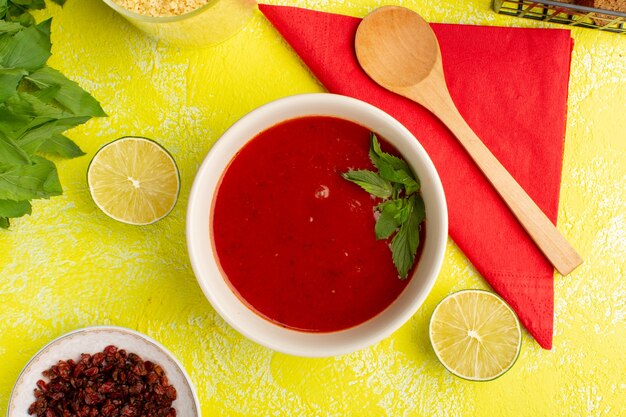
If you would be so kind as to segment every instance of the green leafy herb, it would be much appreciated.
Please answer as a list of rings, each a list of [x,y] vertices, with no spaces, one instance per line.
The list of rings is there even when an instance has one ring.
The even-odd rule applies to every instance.
[[[0,68],[0,102],[4,101],[12,95],[16,90],[18,85],[21,80],[27,73],[24,69],[14,69]]]
[[[46,8],[44,0],[0,0],[0,18],[8,22],[15,22],[24,26],[29,26],[35,24],[35,20],[28,10],[38,10]],[[63,5],[66,0],[52,0],[55,4]]]
[[[410,211],[410,207],[405,199],[399,198],[400,199],[388,200],[378,206],[379,216],[375,225],[376,239],[387,239],[395,232],[397,228],[407,221]]]
[[[32,93],[46,103],[50,103],[57,102],[63,106],[75,116],[106,116],[99,104],[94,98],[81,88],[74,82],[68,79],[58,71],[52,68],[46,66],[24,77],[41,90]],[[47,94],[42,94],[47,91]]]
[[[74,158],[85,154],[73,141],[61,134],[57,134],[50,137],[49,140],[43,142],[38,150],[39,152],[65,158]]]
[[[5,218],[11,218],[20,217],[26,214],[31,214],[31,205],[29,201],[20,201],[4,200],[0,200],[0,217]]]
[[[55,165],[51,161],[39,156],[33,156],[31,164],[0,166],[0,200],[4,199],[16,201],[20,201],[41,198],[47,198],[62,194],[62,189],[58,177]]]
[[[29,71],[33,71],[44,66],[51,54],[50,27],[51,21],[50,19],[37,25],[29,27],[10,36],[4,35],[0,39],[0,65],[5,68],[19,68]]]
[[[87,121],[92,117],[106,116],[99,103],[76,83],[70,80],[58,71],[47,66],[46,63],[51,54],[50,28],[51,19],[37,24],[29,11],[46,8],[44,0],[0,0],[0,228],[9,228],[10,219],[30,214],[32,209],[30,200],[61,195],[62,189],[55,164],[41,155],[48,155],[64,158],[75,158],[85,153],[63,133],[68,130]],[[53,0],[56,4],[63,5],[64,0]]]
[[[373,196],[383,199],[381,203],[376,206],[377,218],[375,226],[375,235],[377,239],[391,239],[392,258],[401,279],[406,279],[410,270],[413,266],[420,242],[420,224],[425,220],[425,211],[423,199],[419,193],[420,187],[419,179],[415,176],[406,161],[383,151],[377,138],[372,132],[370,136],[370,145],[369,156],[372,163],[378,172],[367,170],[351,170],[341,175],[346,179],[358,185]]]
[[[370,158],[375,167],[378,168],[381,177],[388,180],[404,186],[408,195],[418,191],[420,186],[418,181],[405,161],[397,157],[382,151],[376,136],[372,134],[371,141]]]
[[[352,170],[343,174],[344,179],[351,181],[361,186],[364,190],[373,195],[380,198],[387,198],[391,196],[393,188],[389,181],[380,177],[377,173],[366,170]]]

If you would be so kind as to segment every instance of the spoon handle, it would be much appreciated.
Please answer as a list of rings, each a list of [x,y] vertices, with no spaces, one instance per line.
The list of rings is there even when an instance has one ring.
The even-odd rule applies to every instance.
[[[505,202],[539,248],[561,275],[567,275],[583,262],[582,258],[535,203],[498,160],[494,156],[469,126],[458,111],[451,98],[439,90],[437,96],[429,95],[429,100],[424,100],[424,96],[412,98],[421,103],[437,116],[453,133]]]

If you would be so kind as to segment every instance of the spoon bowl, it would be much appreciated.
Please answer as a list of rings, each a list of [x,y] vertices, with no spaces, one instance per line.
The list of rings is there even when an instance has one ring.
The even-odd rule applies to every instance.
[[[355,43],[356,53],[363,69],[369,76],[388,89],[407,87],[417,84],[425,79],[435,70],[441,68],[442,59],[437,39],[429,24],[419,15],[403,7],[389,6],[378,9],[365,17],[357,31]],[[372,32],[379,33],[386,32],[387,35],[379,38],[370,36]],[[393,49],[399,53],[391,55],[386,52]]]

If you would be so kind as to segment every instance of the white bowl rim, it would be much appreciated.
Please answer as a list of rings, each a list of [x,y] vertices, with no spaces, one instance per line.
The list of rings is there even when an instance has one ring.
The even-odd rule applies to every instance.
[[[188,251],[194,274],[205,296],[220,316],[236,330],[249,339],[273,350],[291,355],[307,357],[323,357],[347,354],[374,344],[389,336],[413,316],[432,289],[442,265],[447,239],[448,226],[447,209],[443,188],[435,167],[424,149],[410,131],[394,118],[371,104],[350,97],[327,93],[310,93],[284,97],[256,108],[234,123],[218,140],[209,151],[198,170],[189,195],[186,230]],[[208,253],[214,254],[209,218],[215,191],[224,170],[241,147],[259,133],[283,121],[309,115],[330,116],[350,120],[369,128],[382,136],[397,148],[420,178],[427,216],[425,245],[420,261],[410,282],[397,299],[385,310],[366,322],[347,329],[328,333],[312,333],[282,327],[263,318],[249,308],[233,293],[212,256],[207,257]]]

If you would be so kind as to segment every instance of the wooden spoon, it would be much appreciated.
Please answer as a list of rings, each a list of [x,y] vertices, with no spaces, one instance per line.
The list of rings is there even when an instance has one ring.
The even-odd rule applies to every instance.
[[[582,259],[575,250],[559,232],[555,226],[493,155],[467,124],[456,108],[448,91],[443,71],[441,54],[436,36],[427,22],[416,13],[403,7],[389,6],[377,9],[364,18],[357,30],[355,44],[357,58],[365,72],[375,81],[385,88],[419,103],[439,118],[452,132],[488,179],[540,249],[562,275],[566,275],[582,263]]]

